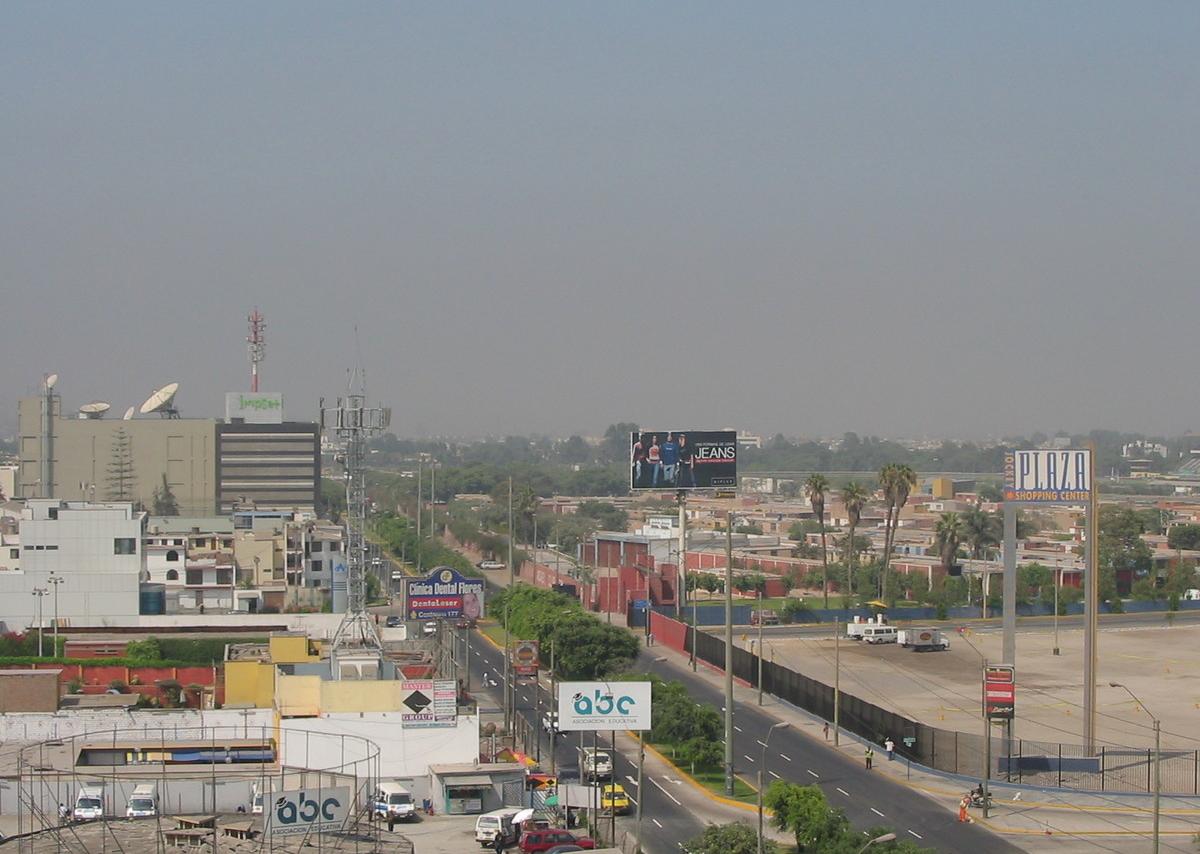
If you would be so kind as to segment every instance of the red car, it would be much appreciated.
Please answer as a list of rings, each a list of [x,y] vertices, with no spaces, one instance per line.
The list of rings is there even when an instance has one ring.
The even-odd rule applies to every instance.
[[[520,839],[519,850],[527,854],[531,852],[544,852],[556,846],[568,844],[577,845],[583,849],[594,849],[596,845],[594,840],[589,837],[577,837],[565,830],[559,829],[550,829],[546,830],[531,830],[524,833]]]

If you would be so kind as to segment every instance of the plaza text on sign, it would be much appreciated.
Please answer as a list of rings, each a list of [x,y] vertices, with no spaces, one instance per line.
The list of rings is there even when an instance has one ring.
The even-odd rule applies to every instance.
[[[984,677],[984,712],[989,719],[1013,719],[1015,710],[1015,669],[1008,665],[986,666]]]
[[[651,730],[651,683],[646,681],[615,681],[611,682],[559,682],[558,729],[564,731]]]
[[[1090,450],[1023,450],[1006,453],[1004,497],[1006,501],[1053,503],[1077,503],[1089,500],[1093,488],[1091,472],[1092,463]]]

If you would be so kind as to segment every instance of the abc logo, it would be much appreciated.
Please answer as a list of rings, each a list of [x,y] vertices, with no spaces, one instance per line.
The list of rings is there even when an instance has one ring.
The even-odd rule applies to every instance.
[[[300,792],[297,798],[282,797],[277,800],[275,806],[275,817],[280,825],[293,825],[299,823],[311,823],[320,819],[326,821],[332,821],[336,819],[335,810],[341,806],[340,801],[333,797],[329,797],[320,802],[310,798],[306,798],[304,792]]]
[[[572,700],[575,713],[582,715],[611,715],[615,710],[618,715],[629,715],[635,702],[634,697],[627,695],[621,695],[615,698],[611,693],[606,694],[596,689],[591,697],[582,692],[574,695]]]

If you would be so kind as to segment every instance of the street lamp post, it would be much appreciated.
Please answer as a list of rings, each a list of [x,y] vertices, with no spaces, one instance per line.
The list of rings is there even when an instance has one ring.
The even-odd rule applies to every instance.
[[[870,840],[859,850],[858,854],[862,854],[864,852],[871,846],[878,843],[884,843],[893,841],[897,838],[894,833],[888,833]]]
[[[48,583],[53,584],[53,605],[54,611],[53,634],[53,646],[54,656],[58,656],[58,624],[59,620],[58,609],[58,585],[66,581],[63,577],[52,574],[47,579]]]
[[[1160,799],[1161,791],[1160,768],[1161,746],[1161,721],[1151,713],[1144,703],[1124,683],[1110,682],[1110,687],[1120,688],[1126,691],[1130,696],[1152,719],[1154,736],[1153,779],[1153,821],[1152,854],[1158,854],[1159,850],[1160,830]]]
[[[757,594],[758,604],[758,645],[757,668],[757,704],[761,707],[763,704],[763,657],[764,653],[763,642],[763,623],[764,623],[762,606],[763,598],[763,594],[760,589]]]
[[[1059,605],[1059,587],[1061,583],[1061,578],[1060,559],[1056,558],[1055,563],[1054,594],[1054,641],[1052,654],[1056,656],[1060,655],[1058,627]]]
[[[644,796],[643,789],[643,775],[645,751],[644,738],[644,731],[639,730],[638,734],[639,744],[639,752],[637,776],[637,784],[638,796],[636,814],[636,845],[635,854],[642,854],[642,838],[641,834]],[[652,663],[666,662],[666,657],[657,657],[652,659]]]
[[[36,616],[38,632],[38,658],[43,657],[43,613],[42,598],[49,593],[48,589],[35,587],[31,592],[34,597],[36,602]]]
[[[764,813],[763,798],[765,757],[770,737],[775,730],[790,727],[789,722],[778,722],[769,728],[763,740],[758,776],[758,789],[757,808],[758,816],[757,839],[757,854],[764,854]]]

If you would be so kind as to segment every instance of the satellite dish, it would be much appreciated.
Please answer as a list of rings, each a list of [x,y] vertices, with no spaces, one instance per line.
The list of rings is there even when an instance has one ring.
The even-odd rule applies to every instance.
[[[136,410],[136,407],[130,406],[125,412],[123,416],[123,420],[132,420]]]
[[[174,399],[179,387],[179,383],[173,381],[155,392],[142,404],[139,410],[141,414],[148,414],[156,412],[162,413],[166,416],[177,415],[177,411],[173,406]]]
[[[44,384],[47,391],[52,390],[58,381],[59,375],[56,373],[52,373],[45,377]]]
[[[79,407],[80,418],[89,419],[98,419],[103,417],[104,413],[110,409],[110,403],[102,401],[90,402]]]

